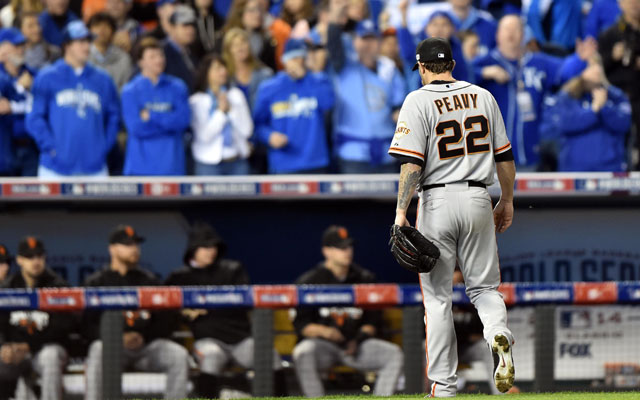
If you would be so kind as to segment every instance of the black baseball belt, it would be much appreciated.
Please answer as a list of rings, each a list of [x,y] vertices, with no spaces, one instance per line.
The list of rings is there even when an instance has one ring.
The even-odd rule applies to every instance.
[[[475,187],[486,188],[486,186],[484,183],[476,181],[463,181],[459,182],[455,182],[457,183],[461,183],[465,182],[467,183],[469,187]],[[432,189],[437,188],[445,187],[447,185],[443,184],[429,184],[431,185],[426,185],[422,186],[422,190],[425,191]]]

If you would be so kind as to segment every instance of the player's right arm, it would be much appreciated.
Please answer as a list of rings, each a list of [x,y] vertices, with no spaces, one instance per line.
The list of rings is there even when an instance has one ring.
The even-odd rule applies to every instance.
[[[422,166],[412,163],[404,163],[401,167],[399,182],[395,224],[401,226],[410,226],[406,216],[407,210],[410,204],[416,187],[420,180]]]

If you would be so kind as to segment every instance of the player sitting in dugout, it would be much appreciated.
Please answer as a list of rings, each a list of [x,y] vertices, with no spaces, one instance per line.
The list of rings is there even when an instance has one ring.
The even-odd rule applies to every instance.
[[[185,309],[181,311],[195,339],[194,349],[200,372],[195,382],[195,390],[198,395],[207,398],[217,398],[221,388],[220,375],[224,368],[231,360],[245,368],[253,368],[254,341],[251,335],[251,325],[249,319],[249,309],[223,308],[219,309]],[[184,257],[184,266],[171,273],[166,281],[167,285],[185,286],[190,285],[249,285],[249,278],[245,269],[239,261],[223,258],[227,247],[223,240],[211,226],[205,223],[196,223],[190,233]],[[281,358],[274,348],[275,394],[281,396],[286,394],[284,371],[281,370]]]
[[[182,399],[187,397],[188,387],[188,353],[185,348],[169,339],[171,333],[177,329],[177,313],[173,311],[151,311],[143,309],[123,311],[123,345],[122,362],[125,367],[140,371],[162,372],[167,374],[165,399]],[[130,225],[119,225],[109,236],[109,245],[110,263],[89,277],[83,285],[87,287],[157,286],[161,284],[152,272],[140,267],[141,243],[145,241]],[[85,371],[86,383],[85,400],[103,400],[102,369],[103,344],[99,337],[102,311],[85,311],[83,324],[84,336],[90,343]]]
[[[67,341],[68,333],[77,327],[77,322],[73,313],[52,313],[39,310],[14,310],[0,313],[0,399],[17,398],[34,398],[39,388],[40,398],[55,400],[63,398],[63,372],[68,359],[67,352],[63,346]],[[20,268],[17,272],[9,276],[0,288],[23,289],[31,289],[47,287],[69,287],[67,282],[46,266],[46,251],[42,241],[34,237],[27,236],[19,243],[16,261]],[[38,389],[35,377],[40,377],[40,384]]]
[[[294,349],[293,356],[297,377],[305,397],[319,397],[324,395],[324,389],[320,377],[320,371],[339,364],[347,365],[360,371],[377,371],[377,378],[373,394],[380,396],[388,396],[394,393],[404,363],[402,351],[397,345],[380,339],[382,321],[380,311],[368,310],[352,307],[341,308],[335,307],[309,308],[297,308],[294,323],[299,342]],[[305,273],[296,281],[296,285],[313,284],[353,284],[376,283],[373,273],[353,263],[353,240],[344,227],[331,226],[324,233],[322,240],[322,250],[325,260],[321,262],[313,269]]]

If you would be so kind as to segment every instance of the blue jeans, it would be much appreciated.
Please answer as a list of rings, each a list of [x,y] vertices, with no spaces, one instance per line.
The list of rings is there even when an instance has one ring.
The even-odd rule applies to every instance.
[[[338,169],[339,173],[346,174],[367,174],[390,173],[400,173],[400,168],[396,162],[394,162],[387,164],[383,164],[375,166],[368,162],[351,161],[342,159],[337,160]]]
[[[239,160],[228,162],[222,162],[218,164],[206,164],[195,161],[195,175],[203,176],[204,175],[250,175],[250,168],[248,160],[244,159],[239,159]]]

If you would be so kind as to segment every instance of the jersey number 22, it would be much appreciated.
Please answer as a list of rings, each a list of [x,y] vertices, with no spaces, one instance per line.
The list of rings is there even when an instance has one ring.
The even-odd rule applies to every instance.
[[[463,132],[460,122],[456,120],[447,120],[439,123],[436,127],[435,132],[437,136],[441,137],[437,142],[439,157],[442,160],[465,156],[465,144],[458,146],[462,141],[463,137]],[[472,154],[490,152],[490,146],[488,143],[482,144],[477,144],[476,140],[485,139],[489,133],[489,126],[487,118],[483,114],[466,118],[463,125],[466,133],[466,154]]]

